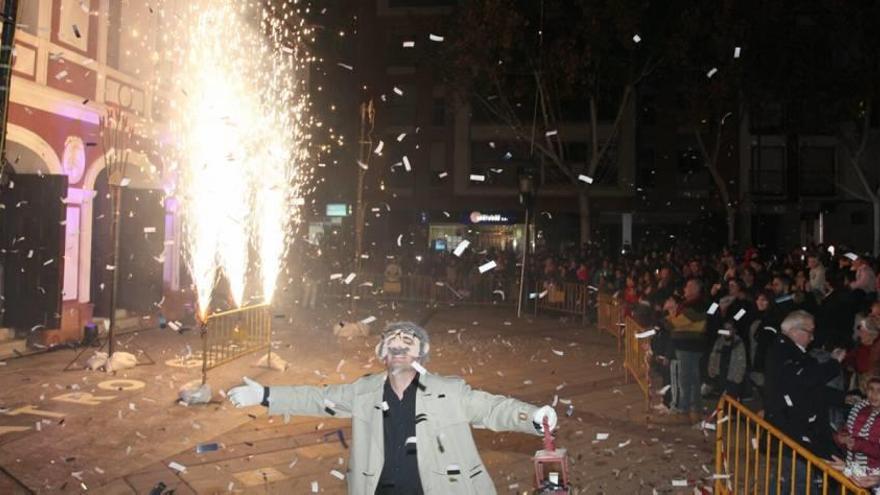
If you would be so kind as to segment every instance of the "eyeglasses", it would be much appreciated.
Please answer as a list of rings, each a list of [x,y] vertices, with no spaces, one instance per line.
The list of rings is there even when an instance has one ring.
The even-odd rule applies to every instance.
[[[797,328],[797,330],[799,330],[812,336],[815,332],[815,329],[813,328],[809,329],[805,328]]]

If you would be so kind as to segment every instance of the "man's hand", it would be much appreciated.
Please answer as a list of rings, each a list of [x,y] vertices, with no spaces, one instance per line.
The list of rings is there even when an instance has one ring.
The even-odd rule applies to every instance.
[[[835,348],[831,353],[831,358],[834,359],[839,362],[843,362],[842,361],[846,355],[846,350],[841,348]]]
[[[533,416],[533,422],[538,432],[543,434],[543,424],[544,418],[547,418],[548,424],[551,431],[555,430],[558,422],[557,412],[550,406],[546,405],[536,411]]]
[[[260,405],[263,399],[264,391],[264,387],[257,382],[247,377],[243,377],[244,385],[235,387],[228,391],[227,396],[234,406],[238,408]]]

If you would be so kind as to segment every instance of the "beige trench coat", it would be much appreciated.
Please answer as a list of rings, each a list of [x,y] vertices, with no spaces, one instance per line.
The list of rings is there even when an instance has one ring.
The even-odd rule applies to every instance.
[[[515,431],[537,435],[532,419],[537,407],[518,400],[471,389],[461,378],[427,374],[421,376],[416,397],[416,423],[417,457],[421,482],[425,495],[467,494],[472,495],[496,494],[495,487],[479,455],[471,433],[471,425],[498,431]],[[375,492],[384,463],[384,449],[382,404],[386,373],[364,376],[353,383],[324,386],[272,386],[269,395],[269,415],[301,415],[352,418],[352,444],[347,478],[349,495],[371,495]]]

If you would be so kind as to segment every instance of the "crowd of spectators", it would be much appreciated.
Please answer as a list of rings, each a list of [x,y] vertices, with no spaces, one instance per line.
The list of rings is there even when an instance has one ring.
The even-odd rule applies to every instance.
[[[876,263],[870,257],[827,246],[809,246],[778,256],[767,256],[754,248],[738,254],[726,249],[712,255],[680,249],[642,253],[622,253],[612,256],[588,250],[564,255],[548,255],[538,261],[537,275],[550,293],[570,283],[581,283],[616,297],[624,312],[657,333],[650,340],[652,369],[663,379],[663,402],[657,406],[659,422],[701,424],[705,416],[704,399],[716,399],[723,393],[760,410],[771,424],[821,458],[827,459],[865,486],[880,484],[880,422],[874,423],[880,412],[880,305],[877,295],[880,284]]]

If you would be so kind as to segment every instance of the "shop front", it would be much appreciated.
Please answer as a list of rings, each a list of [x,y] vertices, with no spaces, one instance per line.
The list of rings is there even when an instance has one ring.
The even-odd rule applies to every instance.
[[[504,251],[521,252],[524,238],[525,226],[521,222],[523,217],[519,213],[507,211],[470,211],[450,216],[450,220],[458,220],[446,222],[432,222],[429,226],[429,248],[438,251],[453,251],[461,241],[467,239],[471,244],[471,248],[479,250],[490,249]]]

